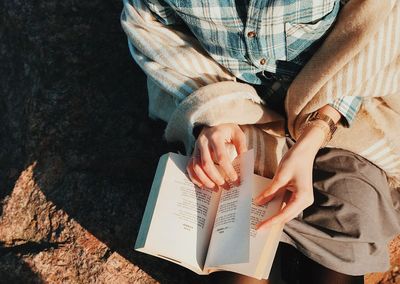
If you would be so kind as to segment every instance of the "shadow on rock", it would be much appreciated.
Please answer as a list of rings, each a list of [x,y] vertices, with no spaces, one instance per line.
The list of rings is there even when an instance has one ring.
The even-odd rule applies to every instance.
[[[32,283],[36,284],[43,283],[43,282],[38,274],[33,272],[28,265],[24,262],[15,254],[10,252],[5,254],[2,254],[0,249],[0,283],[24,283],[28,284]]]
[[[0,267],[14,258],[14,264],[24,271],[29,271],[17,247],[31,242],[52,244],[60,239],[67,227],[74,221],[108,247],[96,260],[100,263],[106,263],[109,256],[116,252],[150,275],[156,280],[165,283],[191,283],[205,280],[185,269],[150,256],[134,252],[133,247],[159,156],[169,150],[176,150],[176,146],[168,146],[162,139],[164,124],[147,119],[147,101],[144,75],[134,64],[128,50],[126,39],[120,26],[119,17],[122,6],[119,1],[49,1],[36,3],[24,1],[5,1],[0,8],[5,16],[1,19],[0,32],[1,75],[0,88],[3,94],[0,105],[0,141],[1,185],[0,198],[8,211],[1,214],[13,217],[12,194],[13,188],[23,170],[34,164],[32,187],[37,189],[29,191],[29,181],[20,193],[26,195],[26,200],[39,189],[45,198],[37,198],[38,202],[49,202],[49,213],[41,211],[37,214],[19,209],[18,214],[32,214],[32,219],[39,225],[44,222],[39,216],[46,216],[46,232],[37,236],[33,235],[18,240],[8,239],[9,249],[0,259]],[[32,255],[30,263],[40,272],[35,256],[45,253],[46,248],[26,245],[24,255]],[[24,272],[25,281],[38,279],[35,272]],[[65,212],[68,217],[68,221],[56,219],[63,215],[56,210]],[[79,236],[64,239],[71,245]],[[18,229],[18,222],[12,223],[7,229]]]

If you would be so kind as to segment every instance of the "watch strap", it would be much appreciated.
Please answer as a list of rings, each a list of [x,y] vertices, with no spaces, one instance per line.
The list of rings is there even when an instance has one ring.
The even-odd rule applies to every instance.
[[[308,121],[322,120],[323,121],[327,123],[330,129],[331,136],[332,135],[333,135],[337,129],[337,125],[336,124],[333,120],[333,119],[328,116],[329,115],[322,114],[317,111],[316,111],[309,117]]]

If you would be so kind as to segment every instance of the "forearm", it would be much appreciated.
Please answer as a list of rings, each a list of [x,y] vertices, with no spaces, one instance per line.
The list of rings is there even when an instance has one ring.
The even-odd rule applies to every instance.
[[[320,128],[314,125],[310,125],[304,129],[302,134],[296,142],[291,151],[299,152],[303,154],[303,157],[308,158],[313,160],[319,150],[323,144],[326,138],[325,132]]]

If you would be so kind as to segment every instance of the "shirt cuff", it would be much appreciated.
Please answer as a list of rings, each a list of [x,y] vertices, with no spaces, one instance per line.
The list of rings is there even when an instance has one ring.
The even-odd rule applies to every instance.
[[[333,102],[329,104],[331,106],[341,113],[344,119],[342,120],[345,127],[350,127],[355,118],[358,111],[361,105],[362,101],[362,97],[356,96],[344,96],[337,99]]]

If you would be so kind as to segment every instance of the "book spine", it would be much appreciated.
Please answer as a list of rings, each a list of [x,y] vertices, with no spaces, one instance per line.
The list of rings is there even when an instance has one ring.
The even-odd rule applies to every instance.
[[[144,247],[151,222],[153,215],[162,181],[164,176],[166,165],[170,155],[165,153],[160,159],[156,170],[156,174],[152,184],[151,190],[148,199],[142,220],[142,221],[136,241],[135,245],[135,249],[139,249]]]

